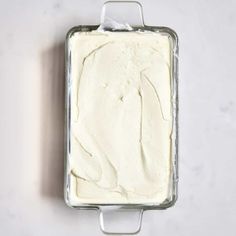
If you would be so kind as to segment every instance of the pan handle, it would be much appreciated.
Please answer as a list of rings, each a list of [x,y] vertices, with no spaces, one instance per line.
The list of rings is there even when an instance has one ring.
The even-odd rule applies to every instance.
[[[103,6],[101,14],[101,24],[103,24],[107,21],[111,21],[110,20],[124,24],[128,24],[131,26],[141,27],[145,26],[144,21],[143,12],[143,8],[141,4],[137,1],[108,1],[103,4]]]
[[[99,208],[100,212],[99,213],[99,217],[100,227],[103,233],[108,234],[135,234],[139,232],[141,228],[142,223],[143,209],[140,209],[128,208],[124,206],[104,206]]]

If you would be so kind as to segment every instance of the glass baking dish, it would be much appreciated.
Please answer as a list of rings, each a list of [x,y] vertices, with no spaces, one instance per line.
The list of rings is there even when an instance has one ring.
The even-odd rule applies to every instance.
[[[111,6],[117,9],[117,4],[127,7],[136,7],[136,11],[139,15],[136,25],[133,19],[131,22],[133,28],[129,31],[139,32],[143,32],[147,31],[152,32],[156,32],[168,36],[171,42],[171,63],[170,67],[171,87],[172,124],[171,145],[171,174],[172,178],[171,185],[171,197],[161,204],[148,203],[138,204],[124,203],[126,204],[119,204],[103,203],[105,204],[85,203],[75,204],[71,201],[69,196],[71,185],[71,181],[69,176],[70,170],[69,165],[71,146],[71,82],[73,78],[71,74],[71,55],[73,52],[70,47],[69,43],[73,35],[78,32],[90,32],[98,29],[99,25],[85,25],[72,28],[67,35],[65,45],[66,54],[65,58],[66,76],[66,91],[65,106],[66,110],[65,115],[65,168],[64,191],[65,202],[66,202],[68,206],[78,209],[95,209],[100,211],[100,224],[102,232],[109,234],[113,233],[120,234],[126,233],[127,234],[133,234],[140,231],[143,211],[156,209],[160,210],[173,206],[177,198],[178,164],[178,38],[176,34],[172,29],[165,27],[151,26],[147,26],[144,24],[142,6],[137,2],[106,2],[103,9],[101,23],[104,23],[107,13]],[[136,225],[130,227],[130,223],[128,229],[124,230],[115,227],[109,228],[108,224],[115,213],[115,220],[116,222],[119,216],[130,217],[130,214],[135,216]],[[113,32],[118,31],[126,34],[128,30],[108,27],[104,30]]]

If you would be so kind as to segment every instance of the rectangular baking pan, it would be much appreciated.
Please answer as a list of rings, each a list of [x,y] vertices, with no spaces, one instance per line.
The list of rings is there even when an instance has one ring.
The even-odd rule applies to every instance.
[[[107,231],[104,227],[104,213],[106,209],[119,210],[125,209],[126,210],[139,210],[140,213],[139,218],[139,224],[135,232],[131,233],[135,233],[139,231],[141,226],[142,214],[144,210],[163,209],[173,206],[177,199],[178,166],[178,38],[176,33],[171,29],[167,27],[150,26],[142,25],[144,26],[133,27],[133,31],[147,31],[158,32],[162,34],[166,35],[170,38],[172,43],[171,64],[171,84],[173,129],[171,140],[171,144],[172,182],[172,197],[167,201],[162,204],[158,205],[154,204],[95,204],[91,203],[75,205],[71,204],[69,197],[69,191],[71,187],[70,183],[69,172],[69,165],[71,138],[70,116],[71,110],[71,52],[69,46],[69,42],[74,33],[81,32],[89,32],[97,29],[100,25],[79,25],[81,26],[73,27],[67,34],[65,44],[65,58],[66,78],[65,109],[65,160],[64,191],[64,195],[65,201],[67,205],[73,208],[80,209],[95,209],[100,211],[100,222],[101,228],[104,233],[112,233]],[[124,29],[123,34],[127,33]],[[110,30],[114,31],[114,29],[105,29]],[[113,233],[119,233],[118,231]]]

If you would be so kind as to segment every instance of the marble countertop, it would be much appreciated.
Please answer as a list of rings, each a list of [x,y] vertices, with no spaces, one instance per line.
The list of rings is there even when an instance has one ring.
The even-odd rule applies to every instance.
[[[63,201],[63,151],[64,87],[64,41],[66,32],[73,26],[83,24],[98,24],[103,1],[95,0],[84,1],[80,0],[65,1],[53,0],[32,1],[28,0],[23,1],[15,0],[10,1],[2,0],[0,10],[0,26],[1,30],[0,45],[0,105],[1,109],[0,124],[1,157],[0,174],[0,235],[16,236],[87,235],[103,235],[99,228],[98,213],[94,211],[79,211],[68,208]],[[164,1],[147,0],[142,2],[144,9],[145,21],[147,25],[166,25],[176,30],[180,40],[180,81],[179,85],[180,101],[180,166],[179,199],[175,206],[165,211],[148,211],[144,213],[143,226],[139,235],[192,236],[223,235],[232,236],[236,235],[235,221],[236,213],[236,99],[235,58],[236,50],[236,2],[232,0],[222,1],[217,0],[203,1],[192,0]]]

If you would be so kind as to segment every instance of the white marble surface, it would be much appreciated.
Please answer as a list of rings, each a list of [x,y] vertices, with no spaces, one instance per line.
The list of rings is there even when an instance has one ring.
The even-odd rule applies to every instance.
[[[87,235],[102,235],[98,223],[98,214],[93,211],[86,212],[73,210],[64,205],[62,196],[63,178],[63,128],[64,68],[63,42],[67,31],[70,27],[81,24],[98,24],[100,12],[103,1],[94,0],[84,1],[80,0],[62,1],[43,0],[39,1],[0,0],[0,105],[1,109],[0,124],[1,157],[0,174],[0,235],[16,236]],[[190,236],[223,235],[232,236],[236,235],[235,221],[236,217],[236,82],[235,74],[236,34],[236,2],[232,0],[221,1],[217,0],[186,0],[170,1],[149,0],[143,1],[145,20],[147,25],[163,25],[170,26],[178,32],[180,40],[180,168],[179,199],[175,207],[165,211],[149,211],[144,213],[143,226],[140,235]]]

